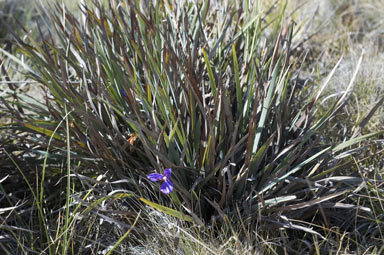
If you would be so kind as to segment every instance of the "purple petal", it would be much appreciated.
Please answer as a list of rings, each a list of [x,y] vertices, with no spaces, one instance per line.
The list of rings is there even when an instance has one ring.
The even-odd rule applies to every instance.
[[[151,173],[153,174],[149,174],[147,177],[148,179],[155,182],[163,180],[164,175],[157,173]]]
[[[166,193],[164,194],[168,194],[173,191],[173,185],[171,181],[167,180],[163,183],[162,182],[161,188],[161,192]]]
[[[164,171],[164,175],[168,178],[172,177],[171,176],[172,171],[171,168],[166,168]]]

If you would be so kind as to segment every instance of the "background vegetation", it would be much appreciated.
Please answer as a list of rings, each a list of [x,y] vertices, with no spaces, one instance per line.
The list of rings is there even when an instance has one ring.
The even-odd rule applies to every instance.
[[[66,5],[45,1],[35,7],[21,0],[17,3],[3,0],[1,66],[0,144],[1,234],[0,250],[5,254],[304,254],[379,254],[383,252],[383,125],[382,45],[383,29],[380,1],[286,1],[178,1],[83,1],[81,6],[69,0]],[[145,176],[154,172],[162,173],[165,168],[172,168],[173,192],[168,195],[161,193],[159,184],[150,182]],[[18,22],[10,16],[19,16]]]

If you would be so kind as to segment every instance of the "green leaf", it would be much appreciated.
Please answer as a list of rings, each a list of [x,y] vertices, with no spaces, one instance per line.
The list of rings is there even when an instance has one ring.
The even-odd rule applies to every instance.
[[[140,200],[151,207],[160,211],[171,216],[178,218],[185,221],[192,222],[193,222],[193,218],[180,212],[175,210],[168,207],[163,206],[145,199],[145,198],[140,197]]]
[[[52,131],[48,129],[40,127],[38,127],[25,123],[26,124],[22,124],[27,128],[33,130],[41,134],[43,134],[54,138],[58,140],[63,141],[63,138],[57,134],[56,134]]]
[[[210,64],[208,56],[204,49],[202,49],[203,54],[205,62],[207,67],[208,73],[209,78],[212,92],[213,93],[213,97],[216,98],[217,93],[217,89],[214,75]]]
[[[377,131],[379,132],[372,133],[354,138],[340,144],[334,147],[332,150],[333,153],[337,152],[355,144],[366,140],[375,136],[377,136],[381,134],[384,134],[384,131]]]
[[[260,141],[262,133],[264,129],[268,113],[270,110],[272,103],[274,93],[277,82],[277,78],[280,70],[281,62],[281,57],[280,57],[275,67],[272,78],[271,82],[268,89],[267,96],[264,101],[263,106],[263,107],[258,125],[256,132],[252,150],[252,154],[255,154],[258,148],[258,145]]]
[[[232,47],[233,56],[234,68],[235,77],[236,87],[236,94],[237,108],[238,118],[239,120],[243,112],[243,108],[242,93],[240,84],[239,71],[239,67],[237,58],[236,53],[235,44],[233,44]]]

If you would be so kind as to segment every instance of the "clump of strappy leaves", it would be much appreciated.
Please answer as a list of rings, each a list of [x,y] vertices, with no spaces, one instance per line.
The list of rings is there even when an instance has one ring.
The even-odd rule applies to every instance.
[[[342,153],[350,158],[353,151],[345,151],[376,134],[355,137],[338,144],[331,144],[317,133],[341,108],[348,98],[353,82],[334,104],[319,117],[313,118],[321,95],[329,79],[319,87],[303,82],[300,78],[300,62],[291,57],[294,27],[292,23],[284,19],[284,4],[267,9],[257,1],[245,1],[239,9],[226,1],[208,1],[184,4],[179,1],[155,1],[147,6],[137,1],[110,1],[108,7],[100,6],[95,0],[92,6],[83,6],[80,20],[57,5],[55,12],[49,13],[50,33],[40,33],[41,43],[17,38],[24,62],[16,61],[25,68],[29,78],[45,86],[45,102],[39,103],[24,95],[6,100],[9,112],[16,111],[15,121],[6,127],[22,131],[14,133],[14,139],[19,141],[28,136],[28,157],[33,155],[37,161],[51,139],[47,164],[59,164],[67,159],[66,146],[71,153],[71,159],[81,173],[86,175],[96,171],[116,179],[129,179],[127,189],[133,191],[142,202],[163,212],[198,225],[232,229],[239,222],[239,234],[251,243],[255,234],[282,228],[297,230],[296,239],[317,237],[322,238],[326,235],[321,226],[313,231],[312,224],[329,226],[330,221],[341,220],[334,212],[339,210],[344,217],[351,213],[350,208],[356,208],[348,197],[364,180],[357,175],[353,177],[338,176],[341,170],[353,163],[352,158],[343,161],[334,156]],[[173,191],[167,196],[145,179],[152,172],[161,172],[166,168],[172,168]],[[8,146],[8,150],[21,150],[16,146]],[[299,218],[303,221],[299,224],[293,221]]]

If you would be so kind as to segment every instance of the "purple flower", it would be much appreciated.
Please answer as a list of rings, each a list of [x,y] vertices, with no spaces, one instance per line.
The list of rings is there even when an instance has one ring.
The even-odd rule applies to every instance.
[[[124,89],[120,89],[120,91],[123,96],[124,97],[128,97],[126,91]]]
[[[156,182],[158,181],[163,182],[160,189],[162,193],[168,194],[173,191],[173,183],[169,180],[171,176],[172,171],[171,168],[166,168],[164,171],[164,175],[159,173],[153,173],[148,175],[147,178],[152,181]]]

